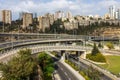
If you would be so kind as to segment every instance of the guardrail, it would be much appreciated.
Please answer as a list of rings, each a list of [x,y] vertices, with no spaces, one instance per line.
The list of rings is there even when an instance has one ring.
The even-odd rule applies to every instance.
[[[110,72],[99,67],[88,61],[84,59],[81,58],[78,60],[89,66],[91,66],[101,72],[105,75],[112,79],[113,80],[118,80],[118,78],[114,75],[110,73]]]
[[[43,51],[47,51],[62,50],[68,50],[73,51],[71,50],[78,51],[85,51],[86,49],[86,48],[82,46],[78,46],[74,45],[76,46],[72,45],[43,45],[45,46],[41,45],[35,45],[33,46],[28,46],[28,49],[29,47],[32,51],[32,54],[37,53]],[[11,58],[11,57],[16,55],[16,54],[22,47],[19,48],[10,50],[10,51],[5,52],[5,54],[3,53],[4,54],[0,56],[0,60],[3,61],[5,60],[5,62]],[[80,61],[88,65],[89,67],[91,65],[98,70],[103,73],[107,76],[114,80],[118,80],[117,77],[106,71],[98,67],[87,61],[83,59],[80,59]]]
[[[34,44],[41,43],[46,43],[55,42],[68,41],[83,41],[83,39],[74,39],[70,38],[72,39],[40,39],[26,40],[18,41],[12,42],[8,42],[0,44],[0,48],[4,49],[8,48],[13,47],[24,45]]]
[[[60,50],[66,50],[73,51],[71,50],[78,51],[85,51],[85,48],[81,46],[77,46],[67,45],[58,45],[60,46],[56,45],[46,45],[48,46],[44,45],[46,46],[40,45],[36,45],[38,46],[28,46],[28,48],[32,50],[32,54],[35,53],[37,53],[43,51],[53,51],[57,50],[55,51]],[[0,60],[4,61],[1,59],[5,58],[5,59],[9,58],[9,57],[14,55],[14,57],[16,52],[17,54],[17,50],[18,52],[21,48],[22,50],[22,47],[14,49],[13,49],[9,51],[9,50],[2,53],[1,51],[0,56]]]

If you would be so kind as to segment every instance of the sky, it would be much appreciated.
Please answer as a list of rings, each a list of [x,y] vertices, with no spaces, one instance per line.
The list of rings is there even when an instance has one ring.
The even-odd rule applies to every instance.
[[[109,6],[114,5],[117,7],[115,8],[120,8],[120,0],[0,0],[0,10],[7,9],[7,10],[11,10],[12,12],[12,17],[13,19],[17,19],[20,17],[18,16],[20,12],[24,12],[37,13],[37,15],[44,15],[46,13],[53,13],[59,10],[66,12],[69,11],[74,15],[95,15],[97,14],[102,16],[106,13],[108,13],[108,10]]]

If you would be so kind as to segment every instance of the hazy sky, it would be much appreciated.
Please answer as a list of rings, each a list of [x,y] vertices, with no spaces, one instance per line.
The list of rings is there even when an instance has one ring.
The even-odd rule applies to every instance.
[[[38,15],[42,15],[49,12],[50,13],[54,13],[56,11],[61,10],[66,12],[67,11],[71,11],[73,15],[88,15],[92,14],[93,15],[98,14],[102,16],[103,15],[108,12],[108,8],[110,5],[114,5],[117,7],[115,8],[120,8],[120,0],[0,0],[0,10],[4,9],[8,9],[11,10],[13,15],[12,14],[13,18],[13,19],[17,19],[19,14],[19,12],[29,12],[34,13],[35,11]]]

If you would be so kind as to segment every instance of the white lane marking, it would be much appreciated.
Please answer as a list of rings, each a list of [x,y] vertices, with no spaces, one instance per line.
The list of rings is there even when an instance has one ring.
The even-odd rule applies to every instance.
[[[71,80],[71,78],[68,79]]]
[[[62,70],[63,72],[63,68],[59,68]]]
[[[64,73],[67,77],[68,74],[65,72]]]
[[[66,72],[63,73],[67,76],[68,80],[72,80],[71,79]],[[63,71],[63,68],[61,67],[59,66],[61,65],[58,65],[61,70]]]
[[[57,63],[58,66],[64,73],[68,79],[69,80],[71,80],[71,78],[69,78],[68,74],[65,72],[64,71],[62,67],[58,64]]]
[[[68,80],[71,80],[71,78],[69,78],[68,74],[65,72],[63,73],[67,76]]]

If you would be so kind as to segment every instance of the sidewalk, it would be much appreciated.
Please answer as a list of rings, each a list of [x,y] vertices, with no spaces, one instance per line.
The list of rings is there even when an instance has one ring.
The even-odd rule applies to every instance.
[[[78,80],[85,80],[85,78],[79,74],[79,72],[75,70],[71,67],[69,66],[71,65],[69,65],[62,60],[59,61],[63,64],[65,65],[63,66],[66,66],[73,74],[74,75],[75,75]]]
[[[55,75],[54,73],[54,80],[61,80],[60,76],[58,76],[60,75],[56,73]]]

